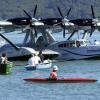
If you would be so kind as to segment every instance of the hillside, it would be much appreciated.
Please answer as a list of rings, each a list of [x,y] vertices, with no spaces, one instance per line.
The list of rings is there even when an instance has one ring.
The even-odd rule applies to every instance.
[[[34,6],[37,4],[38,6],[37,10],[36,17],[60,17],[59,13],[58,12],[56,7],[59,6],[61,9],[64,15],[66,16],[66,14],[69,8],[71,7],[72,9],[70,13],[69,19],[70,18],[75,18],[79,17],[77,18],[86,17],[91,17],[91,7],[90,9],[91,3],[94,7],[95,13],[96,16],[100,16],[100,0],[0,0],[0,17],[1,19],[5,19],[15,17],[19,17],[26,16],[23,12],[21,8],[25,9],[29,14],[30,12],[30,15],[33,15]]]

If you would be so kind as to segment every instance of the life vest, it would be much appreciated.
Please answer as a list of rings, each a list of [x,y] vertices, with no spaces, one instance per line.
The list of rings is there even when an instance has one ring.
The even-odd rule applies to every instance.
[[[49,75],[49,79],[56,79],[57,77],[57,73],[55,72],[51,72],[50,77]]]

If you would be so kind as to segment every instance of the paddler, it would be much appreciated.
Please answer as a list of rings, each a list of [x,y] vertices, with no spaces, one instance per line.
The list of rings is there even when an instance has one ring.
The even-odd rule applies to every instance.
[[[35,61],[34,54],[36,53],[32,53],[31,56],[28,61],[28,65],[35,66]]]
[[[44,57],[42,53],[42,51],[40,51],[38,55],[40,58],[42,63],[44,61]]]
[[[0,63],[3,64],[7,64],[9,62],[7,58],[7,54],[5,53],[4,52],[0,58]]]
[[[40,57],[36,54],[34,54],[35,63],[37,66],[40,62],[41,64],[41,60]]]
[[[58,67],[57,66],[53,66],[53,69],[51,73],[50,74],[49,79],[57,79],[57,75]]]
[[[35,53],[37,52],[35,52],[31,54],[31,57],[28,61],[28,65],[35,66],[41,62],[40,57]]]

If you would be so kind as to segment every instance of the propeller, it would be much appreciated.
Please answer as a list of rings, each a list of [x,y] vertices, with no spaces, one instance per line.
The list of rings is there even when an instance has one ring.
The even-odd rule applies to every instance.
[[[100,23],[98,19],[100,17],[96,17],[94,11],[93,5],[91,5],[92,18],[92,21],[91,30],[90,36],[91,38],[92,34],[96,27],[98,30],[100,25],[97,23]]]
[[[68,38],[67,40],[70,40],[71,38],[77,30],[74,30]]]
[[[92,17],[94,20],[95,18],[95,17],[93,5],[91,5]]]
[[[38,20],[34,18],[34,19],[27,13],[28,12],[23,9],[24,13],[27,15],[30,20],[30,22],[29,26],[32,28],[34,28],[35,35],[37,38],[37,32],[35,24],[35,22]],[[37,16],[36,15],[37,5],[35,5],[35,7],[33,17]]]
[[[67,13],[67,17],[68,17],[71,11],[71,8],[70,8]]]
[[[33,17],[35,18],[36,13],[37,9],[37,5],[36,4],[34,11]]]
[[[30,20],[32,20],[32,18],[23,8],[24,13],[27,15]]]
[[[74,25],[70,22],[69,21],[66,17],[65,19],[64,15],[62,13],[60,8],[58,6],[57,8],[62,19],[61,25],[63,29],[63,36],[65,39],[65,32],[66,26],[70,25]],[[69,16],[71,9],[72,8],[70,8],[67,13],[67,17]],[[67,23],[67,24],[66,25],[66,23]]]
[[[58,10],[62,18],[64,19],[64,17],[59,7],[57,7]]]
[[[63,30],[63,38],[65,38],[65,28],[64,17],[59,7],[57,7],[57,8],[62,19],[62,22],[61,22]]]
[[[95,28],[93,25],[91,28],[90,35],[91,38],[93,31],[94,33]]]

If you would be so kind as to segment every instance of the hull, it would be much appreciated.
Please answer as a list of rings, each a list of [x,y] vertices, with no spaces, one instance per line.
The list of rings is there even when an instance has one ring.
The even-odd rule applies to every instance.
[[[54,47],[54,46],[48,47],[48,49],[51,49],[57,52],[59,52],[59,55],[54,59],[60,59],[64,60],[62,59],[67,60],[72,60],[87,59],[100,59],[100,46],[95,46],[91,45],[93,46],[86,46],[76,47],[72,47],[68,48],[70,47],[62,48],[60,46],[60,48],[57,46],[55,46],[57,48],[51,48]],[[58,44],[53,44],[56,45],[60,45]]]
[[[35,66],[31,66],[29,65],[25,66],[26,70],[30,71],[33,70],[34,70],[47,69],[52,67],[52,63],[51,62],[49,63],[43,63]]]
[[[59,78],[55,79],[41,78],[26,78],[22,80],[28,81],[39,82],[48,82],[61,83],[68,83],[73,82],[71,83],[75,82],[77,83],[78,82],[96,82],[97,80],[93,78]]]

